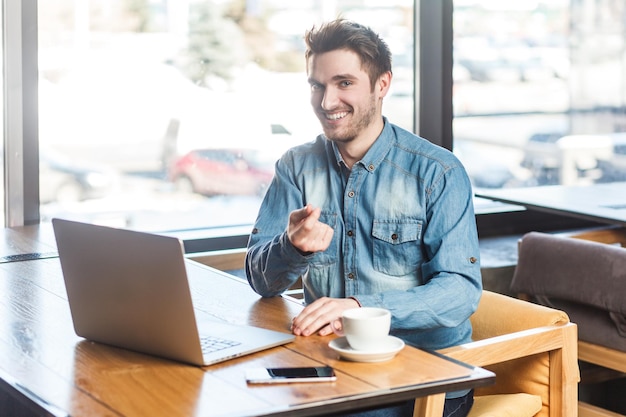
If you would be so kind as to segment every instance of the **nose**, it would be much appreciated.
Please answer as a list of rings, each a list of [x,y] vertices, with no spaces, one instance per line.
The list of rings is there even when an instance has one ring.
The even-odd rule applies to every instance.
[[[338,95],[336,89],[329,87],[327,87],[324,92],[321,103],[321,107],[325,110],[331,110],[337,107],[338,100]]]

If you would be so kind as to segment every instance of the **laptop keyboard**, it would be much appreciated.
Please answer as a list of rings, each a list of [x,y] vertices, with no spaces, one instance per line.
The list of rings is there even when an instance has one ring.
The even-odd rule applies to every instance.
[[[201,343],[202,352],[205,354],[217,351],[224,349],[241,344],[241,342],[230,340],[220,338],[212,336],[204,336],[200,339]]]

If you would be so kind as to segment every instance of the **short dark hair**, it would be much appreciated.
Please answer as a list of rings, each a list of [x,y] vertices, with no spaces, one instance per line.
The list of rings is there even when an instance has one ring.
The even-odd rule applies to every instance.
[[[370,77],[371,85],[373,89],[376,82],[381,75],[386,72],[391,72],[391,53],[387,44],[381,39],[379,35],[370,28],[355,22],[341,19],[322,24],[318,29],[314,26],[306,32],[305,37],[306,46],[305,57],[307,64],[312,55],[343,49],[351,50],[360,57],[361,64]]]

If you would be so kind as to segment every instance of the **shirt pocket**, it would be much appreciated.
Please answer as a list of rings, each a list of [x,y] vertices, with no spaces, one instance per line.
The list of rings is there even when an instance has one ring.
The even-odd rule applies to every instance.
[[[422,226],[422,221],[415,219],[396,219],[392,220],[374,220],[372,232],[373,238],[373,264],[376,271],[393,276],[403,276],[411,273],[415,271],[422,261],[422,254],[420,241]]]
[[[316,252],[309,261],[309,264],[313,267],[323,267],[335,264],[338,260],[339,234],[337,230],[337,213],[323,212],[320,215],[319,221],[330,226],[334,231],[332,239],[328,248],[322,252]]]

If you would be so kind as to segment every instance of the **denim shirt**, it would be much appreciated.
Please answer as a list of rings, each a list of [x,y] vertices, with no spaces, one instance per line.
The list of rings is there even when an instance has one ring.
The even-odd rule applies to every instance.
[[[384,129],[364,157],[350,169],[345,166],[335,144],[321,135],[314,141],[288,150],[276,164],[275,175],[262,204],[248,244],[246,274],[251,287],[263,297],[278,296],[301,277],[307,304],[323,296],[338,298],[353,297],[363,306],[384,307],[392,312],[392,334],[416,346],[427,349],[439,349],[471,341],[470,315],[475,311],[482,289],[478,241],[473,205],[471,184],[464,168],[452,153],[390,123],[385,119]],[[286,228],[290,212],[309,203],[322,209],[320,220],[334,229],[332,241],[326,251],[303,255],[287,239]]]

